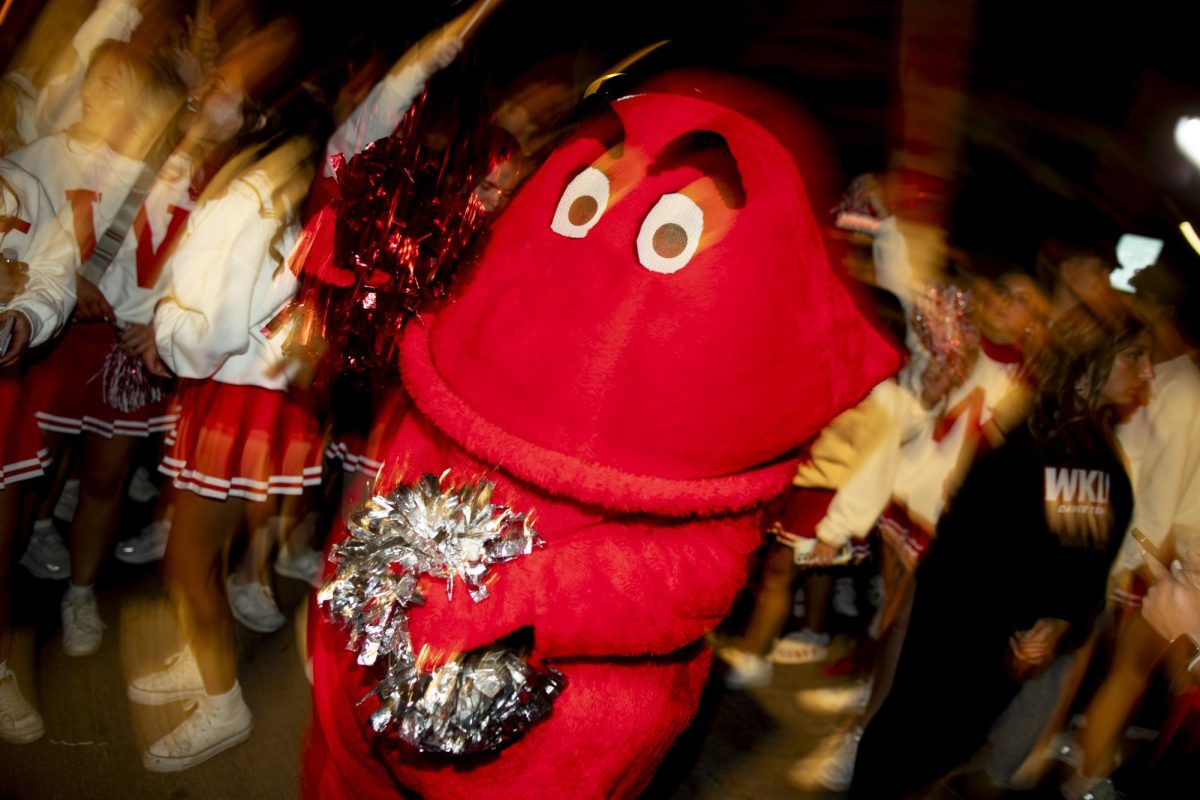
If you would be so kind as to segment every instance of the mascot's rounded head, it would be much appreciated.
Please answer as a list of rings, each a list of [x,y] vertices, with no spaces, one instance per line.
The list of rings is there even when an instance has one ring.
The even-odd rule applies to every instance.
[[[455,399],[456,409],[477,418],[473,430],[502,431],[505,439],[618,474],[683,481],[731,476],[780,460],[897,368],[899,354],[866,317],[829,263],[805,180],[828,166],[806,117],[787,97],[741,78],[702,72],[669,73],[613,103],[610,112],[586,123],[551,155],[496,223],[481,259],[418,335],[429,371]]]

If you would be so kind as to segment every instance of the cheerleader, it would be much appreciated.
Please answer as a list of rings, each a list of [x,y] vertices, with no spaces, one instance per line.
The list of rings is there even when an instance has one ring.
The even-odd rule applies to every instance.
[[[169,428],[172,422],[163,405],[147,404],[128,413],[119,412],[102,400],[100,375],[118,340],[117,324],[147,321],[152,306],[155,266],[167,248],[170,226],[161,219],[179,215],[171,199],[186,195],[186,177],[161,183],[143,205],[137,202],[152,182],[144,162],[159,163],[168,147],[162,133],[182,102],[182,85],[167,67],[127,43],[108,41],[95,50],[81,89],[82,119],[66,131],[38,140],[13,154],[13,159],[41,178],[61,223],[74,234],[77,262],[84,265],[76,280],[77,305],[74,322],[54,346],[32,362],[25,378],[26,402],[34,411],[51,453],[61,454],[67,442],[85,431],[95,434],[84,441],[84,490],[87,513],[78,515],[70,536],[78,559],[76,576],[63,598],[64,650],[75,657],[90,654],[100,647],[103,628],[91,588],[117,517],[121,481],[136,439]],[[64,578],[70,567],[48,556],[60,545],[51,523],[35,523],[34,541],[22,562],[38,577]]]
[[[156,370],[166,368],[179,377],[180,420],[159,469],[172,478],[176,493],[173,527],[164,558],[164,575],[187,629],[187,645],[168,659],[163,670],[132,680],[127,691],[134,702],[155,705],[186,699],[194,701],[194,712],[180,726],[149,746],[142,759],[148,770],[167,772],[187,769],[249,738],[254,723],[236,678],[232,617],[222,579],[222,557],[227,543],[251,514],[281,495],[297,495],[320,482],[322,451],[318,422],[310,409],[287,393],[293,367],[280,348],[288,332],[264,333],[264,328],[292,298],[298,284],[285,258],[296,238],[298,209],[314,172],[309,167],[313,139],[273,139],[258,152],[270,152],[256,162],[246,155],[233,160],[214,180],[174,256],[170,285],[155,309],[155,347],[145,353],[146,364]],[[319,111],[301,98],[277,115],[282,130],[292,129],[286,121],[319,119]],[[245,97],[245,78],[235,70],[226,75],[223,83],[233,95]]]
[[[59,224],[45,191],[33,176],[10,161],[0,158],[0,299],[0,423],[6,431],[0,449],[0,740],[25,744],[36,740],[45,732],[42,718],[22,695],[15,675],[9,671],[11,570],[17,550],[17,533],[24,483],[41,476],[50,459],[33,416],[23,401],[17,366],[31,348],[44,344],[64,325],[74,303],[74,267],[77,261],[69,240]]]

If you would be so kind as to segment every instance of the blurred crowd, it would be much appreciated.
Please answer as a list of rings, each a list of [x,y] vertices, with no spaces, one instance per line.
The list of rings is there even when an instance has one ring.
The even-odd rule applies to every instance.
[[[94,655],[107,635],[94,587],[108,560],[161,565],[184,645],[152,673],[127,676],[130,701],[150,706],[191,700],[196,710],[142,754],[147,770],[186,770],[249,738],[254,720],[238,681],[234,625],[269,634],[284,627],[274,576],[321,586],[325,534],[378,476],[402,394],[390,391],[396,326],[445,286],[523,181],[585,109],[590,90],[550,61],[495,92],[457,64],[493,5],[481,0],[419,39],[392,65],[378,52],[315,66],[298,57],[299,31],[288,17],[252,27],[201,2],[183,12],[163,4],[100,0],[77,27],[47,15],[0,79],[0,506],[0,740],[21,745],[46,733],[26,680],[8,668],[15,571],[63,582],[61,648],[73,658]],[[851,797],[996,796],[1054,782],[1065,798],[1158,797],[1187,770],[1197,729],[1194,681],[1200,680],[1200,376],[1190,320],[1198,255],[1180,238],[1133,278],[1135,293],[1114,288],[1115,244],[1073,229],[1045,239],[1034,263],[989,270],[985,255],[942,248],[928,258],[929,220],[908,212],[925,189],[905,170],[856,179],[828,220],[829,245],[906,349],[905,366],[815,438],[786,496],[766,513],[762,570],[751,578],[755,604],[738,636],[718,641],[724,683],[734,691],[769,685],[777,664],[820,663],[855,680],[799,693],[805,712],[839,717],[841,729],[793,766],[789,778],[800,789],[848,790]],[[874,598],[870,624],[845,632],[830,621],[847,576]],[[346,236],[379,236],[393,248],[368,266],[341,264]],[[152,521],[132,537],[119,531],[127,503],[154,503]],[[399,289],[367,274],[401,262],[413,265]],[[438,252],[421,251],[421,230],[438,231]],[[799,582],[807,611],[792,617]]]

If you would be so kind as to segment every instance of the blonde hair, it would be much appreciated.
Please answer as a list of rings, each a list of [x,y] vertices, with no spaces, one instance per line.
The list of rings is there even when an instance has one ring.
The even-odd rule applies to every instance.
[[[182,107],[186,94],[186,87],[175,71],[158,58],[139,48],[126,42],[107,40],[99,45],[90,57],[85,76],[90,75],[100,63],[108,61],[116,65],[125,79],[123,90],[127,93],[129,120],[139,140],[147,144],[147,161],[162,161],[176,143],[174,117]]]

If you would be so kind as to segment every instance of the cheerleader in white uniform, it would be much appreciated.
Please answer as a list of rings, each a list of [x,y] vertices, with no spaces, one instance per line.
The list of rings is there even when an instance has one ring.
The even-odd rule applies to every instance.
[[[36,140],[11,157],[41,180],[62,226],[71,233],[79,265],[89,260],[144,170],[143,157],[155,158],[151,151],[165,147],[161,133],[182,102],[182,86],[168,69],[129,44],[107,41],[93,55],[81,93],[84,117],[69,130]],[[140,414],[120,415],[100,400],[101,380],[88,380],[102,371],[104,359],[117,340],[113,324],[119,312],[136,316],[136,309],[124,307],[131,298],[112,291],[122,276],[122,270],[88,266],[91,277],[77,276],[77,318],[59,342],[32,363],[25,378],[26,402],[34,409],[51,453],[61,453],[65,435],[83,433],[85,425],[110,436],[117,427],[122,433],[148,435],[152,428],[170,427],[161,408],[145,408]],[[64,643],[73,655],[84,655],[100,644],[98,615],[84,613],[79,619],[95,622],[95,636]],[[37,571],[47,560],[26,558],[22,562],[41,577],[66,577],[68,569]],[[129,225],[147,240],[154,239],[151,230],[164,224],[144,221]],[[89,578],[72,592],[72,601],[89,595]],[[54,532],[51,524],[35,525],[35,536],[43,531]]]
[[[74,304],[74,276],[76,257],[67,236],[58,223],[44,189],[33,176],[9,160],[0,158],[0,254],[0,331],[10,330],[0,336],[0,424],[5,432],[0,447],[0,740],[24,744],[38,739],[45,730],[41,717],[23,696],[7,664],[10,641],[11,571],[17,552],[17,533],[24,482],[41,476],[50,459],[31,411],[23,402],[18,366],[30,348],[42,345],[62,327]]]
[[[297,234],[296,213],[311,180],[315,139],[290,139],[250,167],[239,157],[215,178],[173,257],[172,279],[155,312],[155,349],[146,355],[148,365],[164,366],[179,377],[180,419],[159,470],[172,477],[176,493],[174,521],[164,560],[164,575],[187,626],[187,646],[167,660],[164,670],[131,681],[130,699],[147,705],[194,699],[195,712],[178,727],[150,746],[142,761],[152,771],[178,771],[195,765],[250,737],[252,718],[236,678],[232,617],[222,581],[223,550],[242,524],[279,495],[297,495],[320,482],[322,454],[320,430],[312,410],[288,394],[293,366],[280,349],[288,331],[263,332],[294,294],[298,285],[286,258]],[[231,93],[244,95],[239,74],[225,76]]]

